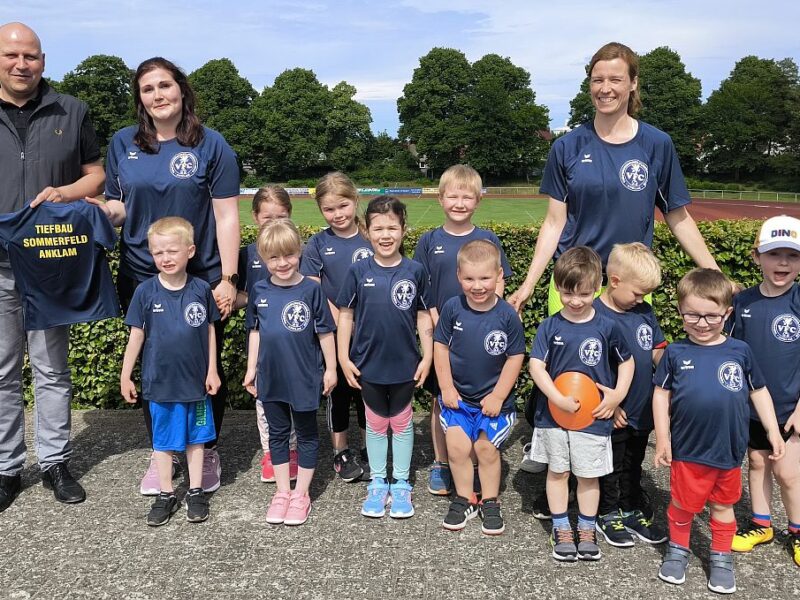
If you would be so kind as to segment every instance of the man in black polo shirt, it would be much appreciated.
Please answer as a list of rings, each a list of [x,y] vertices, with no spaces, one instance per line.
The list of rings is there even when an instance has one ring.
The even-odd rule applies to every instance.
[[[55,92],[42,79],[45,61],[39,38],[33,30],[21,23],[8,23],[0,27],[0,182],[0,213],[18,212],[29,199],[36,205],[44,201],[65,202],[99,194],[103,190],[104,176],[97,137],[88,117],[88,107],[75,98]],[[69,326],[25,332],[20,299],[6,252],[0,251],[0,416],[0,512],[9,507],[20,490],[21,474],[25,462],[24,419],[22,393],[23,352],[27,348],[34,377],[36,402],[34,418],[35,446],[44,485],[52,489],[57,500],[68,504],[85,500],[85,491],[69,472],[66,465],[71,455],[70,436],[70,406],[72,387],[67,361]]]

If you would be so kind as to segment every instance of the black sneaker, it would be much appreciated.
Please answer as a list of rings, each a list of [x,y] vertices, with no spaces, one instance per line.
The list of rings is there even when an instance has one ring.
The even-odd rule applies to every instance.
[[[369,463],[368,457],[368,453],[366,448],[361,448],[358,462],[362,469],[362,474],[360,477],[360,481],[371,481],[371,469]]]
[[[187,512],[186,516],[188,522],[201,522],[206,521],[209,517],[209,502],[202,488],[191,488],[186,495],[185,500]]]
[[[363,475],[363,468],[359,466],[352,450],[348,448],[341,451],[334,458],[334,469],[342,480],[346,482],[350,482],[358,480]]]
[[[599,516],[595,525],[597,532],[601,533],[606,542],[613,546],[622,548],[634,546],[634,540],[631,534],[626,527],[620,514],[618,511]]]
[[[650,544],[660,544],[668,541],[668,535],[662,528],[653,523],[652,516],[648,517],[640,510],[634,510],[631,515],[624,517],[622,521],[627,531],[634,535],[641,540]]]
[[[170,518],[178,509],[178,502],[174,493],[161,492],[156,498],[152,505],[146,521],[149,526],[155,527],[164,525],[169,522]]]
[[[462,529],[466,526],[467,521],[477,516],[478,508],[477,504],[463,497],[457,496],[451,503],[447,514],[444,519],[442,524],[444,528],[453,531],[458,531]]]
[[[580,560],[593,561],[600,560],[602,555],[600,548],[597,543],[596,533],[595,529],[584,529],[578,528],[577,533],[577,555]]]
[[[560,529],[555,527],[551,530],[550,541],[552,548],[552,555],[554,559],[564,562],[572,562],[577,561],[577,547],[575,543],[575,536],[573,530],[569,528]]]
[[[552,515],[550,511],[546,493],[542,493],[533,499],[533,516],[540,520],[552,520]]]
[[[505,527],[500,504],[497,499],[486,499],[482,500],[479,506],[479,510],[482,521],[482,533],[489,535],[499,535],[504,532]]]

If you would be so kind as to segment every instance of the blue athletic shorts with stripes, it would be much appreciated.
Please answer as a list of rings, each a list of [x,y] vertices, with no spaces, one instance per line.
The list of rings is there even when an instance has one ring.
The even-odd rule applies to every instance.
[[[477,441],[481,432],[485,432],[488,439],[493,445],[499,449],[503,443],[509,436],[516,420],[516,412],[501,414],[495,417],[489,417],[483,414],[481,407],[471,405],[459,399],[459,409],[451,409],[444,405],[440,394],[438,398],[441,408],[440,423],[445,433],[449,427],[458,427],[462,429],[472,442]]]
[[[159,451],[185,451],[187,445],[203,444],[215,439],[215,430],[211,400],[207,395],[204,401],[192,402],[162,402],[150,401],[150,410],[152,418],[153,440],[153,449]]]

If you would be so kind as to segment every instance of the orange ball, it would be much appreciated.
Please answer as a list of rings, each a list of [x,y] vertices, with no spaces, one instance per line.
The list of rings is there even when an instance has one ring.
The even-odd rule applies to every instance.
[[[566,412],[549,401],[549,409],[555,421],[562,427],[569,430],[580,430],[592,424],[595,420],[591,413],[601,403],[601,394],[594,381],[584,373],[571,371],[560,374],[554,381],[555,386],[563,395],[575,398],[581,404],[576,412]]]

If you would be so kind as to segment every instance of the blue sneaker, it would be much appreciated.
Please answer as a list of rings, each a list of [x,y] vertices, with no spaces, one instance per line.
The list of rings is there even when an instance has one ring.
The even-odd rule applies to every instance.
[[[366,517],[379,518],[385,516],[385,508],[389,499],[389,493],[390,487],[385,479],[381,478],[374,478],[367,488],[368,495],[362,505],[361,514]]]
[[[431,494],[439,496],[449,495],[453,489],[452,478],[448,463],[436,461],[430,467],[428,490]]]
[[[398,480],[390,486],[391,502],[391,508],[388,516],[394,518],[408,518],[414,515],[414,508],[412,502],[412,486],[405,480]]]

